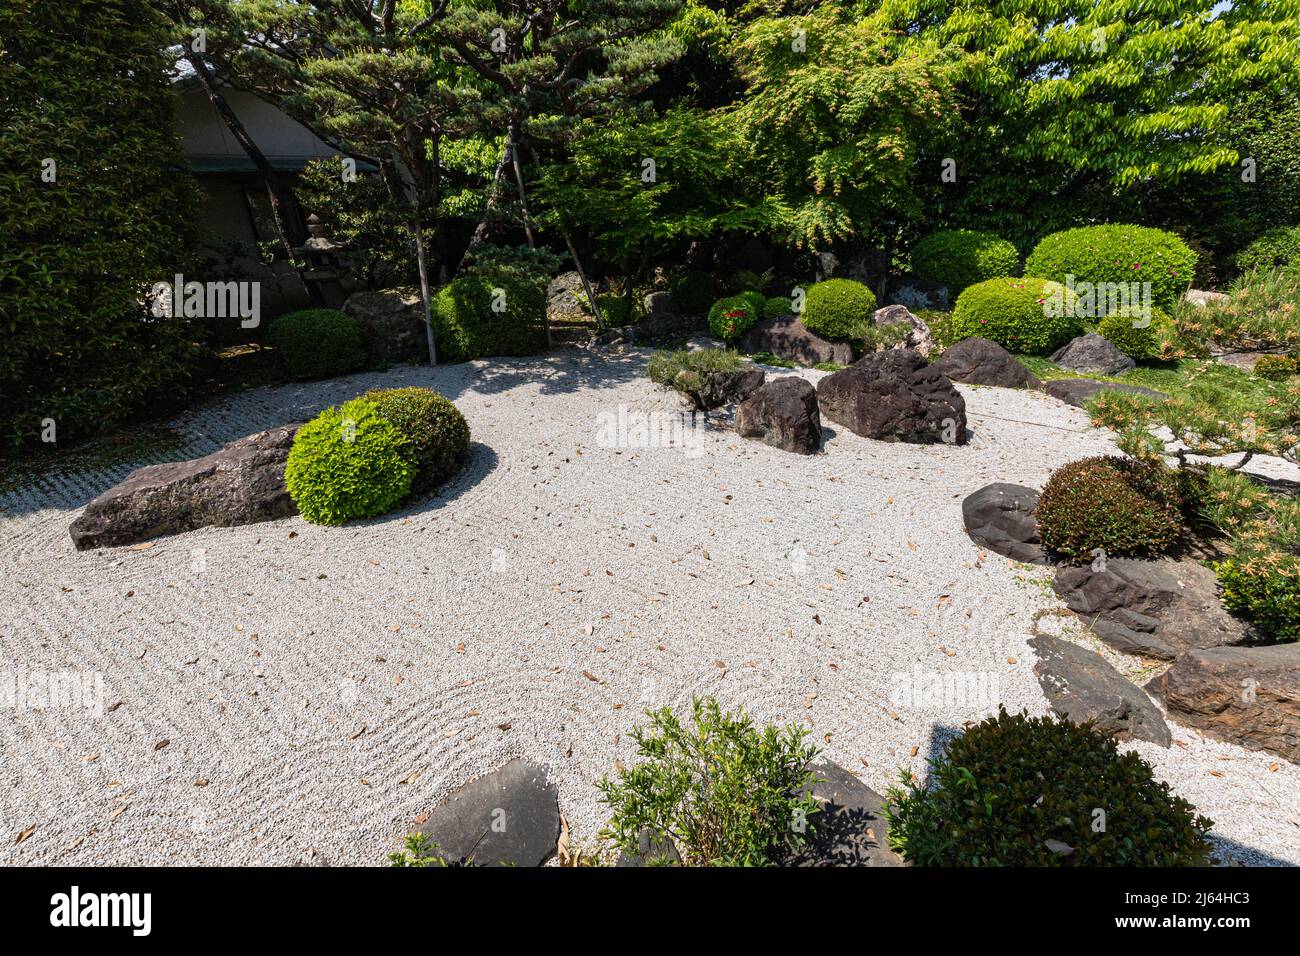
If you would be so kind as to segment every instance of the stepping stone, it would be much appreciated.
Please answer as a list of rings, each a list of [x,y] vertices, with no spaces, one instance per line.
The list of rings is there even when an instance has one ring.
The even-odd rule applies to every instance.
[[[1165,394],[1146,388],[1138,386],[1087,379],[1059,379],[1047,382],[1043,387],[1044,391],[1051,396],[1073,406],[1082,407],[1097,393],[1104,390],[1118,391],[1142,396],[1153,399],[1163,400],[1169,397]]]
[[[1048,564],[1039,540],[1036,516],[1039,493],[1033,489],[1008,483],[992,483],[967,496],[962,503],[963,522],[968,535],[975,543],[996,553],[1018,561],[1039,564]]]
[[[560,830],[560,823],[556,790],[541,768],[517,758],[496,771],[464,785],[430,813],[428,821],[417,829],[431,840],[430,855],[453,865],[538,867],[555,852]]]
[[[1120,739],[1142,739],[1167,747],[1171,744],[1171,734],[1158,708],[1142,689],[1128,681],[1100,655],[1060,638],[1043,634],[1028,641],[1039,656],[1033,670],[1055,714],[1078,724],[1091,721],[1098,730]]]

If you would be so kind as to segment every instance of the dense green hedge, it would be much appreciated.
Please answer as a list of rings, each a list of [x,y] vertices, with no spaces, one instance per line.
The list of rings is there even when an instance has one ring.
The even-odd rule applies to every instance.
[[[1210,860],[1207,836],[1213,822],[1196,814],[1194,807],[1156,778],[1150,765],[1133,751],[1119,752],[1115,739],[1090,727],[1052,718],[1000,713],[980,723],[949,743],[944,756],[931,762],[929,779],[924,783],[905,773],[902,787],[890,789],[888,840],[911,864],[925,866],[1203,866]]]
[[[0,7],[0,303],[0,454],[41,439],[43,419],[52,419],[59,440],[99,434],[141,412],[157,410],[186,396],[202,351],[195,343],[206,333],[199,321],[149,315],[142,303],[154,283],[171,283],[176,273],[199,280],[192,223],[201,199],[184,171],[173,121],[174,96],[167,78],[167,45],[175,41],[146,0],[108,0],[92,4],[66,4],[35,0],[7,0]],[[54,182],[42,179],[51,159]]]
[[[1080,562],[1091,561],[1099,549],[1109,557],[1161,555],[1184,537],[1183,502],[1176,476],[1162,464],[1114,456],[1088,458],[1066,464],[1052,473],[1040,496],[1036,513],[1041,541],[1049,550]]]
[[[1026,261],[1026,274],[1063,282],[1073,275],[1075,282],[1151,283],[1152,304],[1168,308],[1174,305],[1190,286],[1197,260],[1196,254],[1177,236],[1164,230],[1125,224],[1112,224],[1071,229],[1049,235],[1037,245]]]
[[[711,333],[729,343],[734,343],[756,323],[765,317],[766,301],[760,292],[747,291],[720,299],[713,304],[708,312],[708,322]]]
[[[804,311],[801,317],[803,324],[811,331],[830,340],[848,340],[861,338],[872,321],[877,307],[876,296],[866,285],[849,279],[830,279],[814,284],[807,292]]]
[[[432,315],[440,361],[455,363],[483,357],[539,354],[545,347],[545,295],[542,289],[530,282],[499,277],[468,276],[453,281],[439,291],[432,303]]]
[[[353,318],[338,310],[330,309],[309,309],[286,313],[273,320],[267,332],[266,343],[275,349],[277,358],[290,378],[305,380],[332,377],[356,372],[366,365],[366,352],[358,324]]]
[[[684,315],[704,315],[718,296],[720,283],[710,274],[700,270],[687,269],[674,274],[669,281],[669,290],[679,311]]]
[[[913,247],[911,255],[912,273],[921,279],[941,283],[947,287],[949,301],[955,301],[961,292],[971,285],[989,279],[1012,276],[1019,261],[1019,253],[1014,245],[992,233],[962,229],[938,231],[923,238]]]
[[[419,387],[405,387],[393,389],[372,390],[363,397],[374,404],[379,415],[394,425],[412,442],[418,470],[412,482],[411,490],[418,493],[433,489],[459,470],[467,457],[471,432],[464,417],[451,401],[431,389]]]
[[[1167,313],[1162,310],[1153,308],[1145,325],[1139,316],[1128,316],[1117,313],[1105,316],[1099,323],[1096,331],[1137,362],[1151,361],[1159,357],[1161,344],[1160,330],[1171,325],[1172,321]]]
[[[1300,273],[1300,226],[1274,228],[1262,234],[1237,255],[1235,261],[1238,268],[1243,271],[1257,270],[1262,271],[1277,268],[1293,273]]]
[[[328,408],[297,431],[285,469],[285,485],[303,517],[312,523],[334,525],[355,518],[378,516],[390,510],[407,495],[418,469],[414,444],[400,429],[380,414],[374,403],[356,398],[339,407]]]
[[[992,279],[970,286],[958,297],[947,332],[954,341],[978,336],[990,339],[1012,352],[1035,354],[1049,353],[1082,331],[1082,322],[1071,314],[1072,308],[1063,287],[1037,277]]]

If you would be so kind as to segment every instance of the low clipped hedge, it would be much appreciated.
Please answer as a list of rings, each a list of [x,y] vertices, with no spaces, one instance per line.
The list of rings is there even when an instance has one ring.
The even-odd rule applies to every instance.
[[[433,299],[431,310],[440,361],[452,363],[492,356],[513,356],[537,354],[545,349],[546,295],[541,287],[523,279],[502,277],[467,276],[455,280],[443,287]]]
[[[467,457],[470,439],[470,429],[464,417],[452,402],[431,389],[419,387],[404,387],[394,389],[372,390],[363,396],[365,400],[373,403],[379,415],[398,428],[412,442],[417,470],[411,484],[411,492],[422,493],[433,489],[460,470]]]
[[[641,319],[643,315],[640,303],[634,300],[630,302],[622,295],[610,293],[597,295],[597,304],[604,322],[611,327],[621,327],[633,324]]]
[[[669,290],[678,309],[685,315],[701,315],[706,313],[717,298],[720,291],[718,281],[710,274],[700,270],[682,270],[669,278]]]
[[[729,343],[734,343],[750,328],[764,317],[766,299],[759,293],[752,290],[717,300],[708,311],[708,323],[711,333]]]
[[[1300,639],[1300,556],[1263,543],[1250,541],[1240,544],[1229,559],[1215,564],[1214,569],[1222,589],[1222,601],[1225,607],[1241,615],[1253,623],[1263,635],[1276,642],[1294,642]]]
[[[355,320],[341,311],[332,309],[310,309],[286,313],[273,320],[268,330],[266,342],[275,349],[276,355],[288,375],[296,379],[316,379],[347,374],[360,370],[366,363],[366,353],[359,327]]]
[[[1120,753],[1115,740],[1091,727],[1049,717],[1014,716],[1001,709],[998,716],[984,720],[950,743],[944,756],[932,761],[928,785],[905,773],[902,786],[889,789],[888,842],[911,863],[922,866],[1205,866],[1210,859],[1207,835],[1214,824],[1155,777],[1151,766],[1133,751]]]
[[[1064,287],[1038,277],[991,279],[969,286],[958,298],[946,333],[954,341],[975,337],[988,338],[1012,352],[1035,354],[1050,353],[1082,331],[1082,321],[1072,314],[1074,310]]]
[[[1108,283],[1151,282],[1152,305],[1171,308],[1190,286],[1197,261],[1196,253],[1174,234],[1160,229],[1130,225],[1112,224],[1071,229],[1049,235],[1039,242],[1026,261],[1026,274],[1063,282],[1072,275],[1075,282]]]
[[[328,408],[297,431],[285,468],[285,482],[290,495],[304,518],[315,524],[336,525],[355,518],[372,517],[389,511],[408,494],[418,469],[414,445],[398,427],[381,415],[374,402],[355,398],[341,406]]]
[[[871,324],[878,304],[874,293],[864,284],[848,279],[829,279],[815,284],[807,291],[802,319],[804,326],[816,334],[831,340],[850,340],[862,337],[866,328]]]
[[[1098,548],[1108,557],[1137,556],[1158,556],[1179,542],[1184,536],[1183,497],[1176,474],[1162,464],[1115,456],[1101,456],[1074,461],[1056,470],[1049,479],[1039,499],[1036,513],[1040,538],[1047,549],[1082,563],[1091,560]]]
[[[970,230],[940,230],[919,240],[911,250],[912,273],[921,279],[940,283],[947,287],[949,300],[953,301],[966,288],[979,282],[1013,275],[1019,260],[1019,253],[1013,244],[992,233]]]
[[[1097,331],[1128,356],[1138,362],[1151,361],[1161,357],[1161,330],[1172,326],[1172,319],[1163,310],[1152,309],[1148,321],[1143,325],[1141,317],[1131,317],[1116,313],[1105,316],[1099,323]]]

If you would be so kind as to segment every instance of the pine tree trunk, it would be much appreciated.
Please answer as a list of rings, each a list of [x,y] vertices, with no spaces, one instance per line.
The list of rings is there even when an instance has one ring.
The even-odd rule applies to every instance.
[[[430,293],[423,235],[419,216],[417,211],[413,225],[415,234],[417,257],[417,266],[419,275],[427,343],[430,365],[435,367],[437,363],[437,354],[435,338],[432,323]]]

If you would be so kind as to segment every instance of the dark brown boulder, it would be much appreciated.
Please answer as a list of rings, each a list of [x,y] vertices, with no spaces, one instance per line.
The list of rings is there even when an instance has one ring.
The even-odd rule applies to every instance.
[[[911,350],[894,349],[866,355],[853,366],[826,376],[818,383],[817,394],[821,412],[828,419],[844,426],[861,436],[874,439],[918,443],[948,442],[959,445],[967,443],[965,401],[942,372],[927,363],[923,357]]]
[[[1054,636],[1041,635],[1028,640],[1039,657],[1033,669],[1055,714],[1078,724],[1091,721],[1096,729],[1120,739],[1143,739],[1168,747],[1171,742],[1171,734],[1159,709],[1144,691],[1126,679],[1100,655]]]
[[[1184,653],[1166,672],[1149,682],[1146,688],[1165,702],[1170,719],[1200,730],[1207,735],[1252,749],[1274,753],[1293,762],[1300,762],[1300,643],[1258,647],[1218,647]]]
[[[71,537],[78,550],[132,544],[162,535],[187,531],[206,526],[234,526],[281,518],[298,513],[284,485],[284,470],[298,424],[274,428],[238,439],[212,454],[199,459],[148,466],[133,471],[123,482],[93,500],[70,526]]]
[[[829,341],[808,330],[794,313],[761,320],[742,335],[738,343],[740,351],[750,354],[768,352],[777,357],[809,366],[825,363],[848,365],[853,361],[852,348],[849,343]]]
[[[738,433],[744,437],[758,438],[766,443],[788,451],[805,454],[815,454],[821,446],[821,425],[815,389],[809,382],[796,376],[788,376],[767,383],[753,393],[737,407],[735,422]]]
[[[1036,389],[1041,385],[1038,379],[1003,347],[986,338],[976,337],[960,341],[948,348],[932,364],[952,381],[975,385]]]
[[[1120,651],[1168,660],[1190,650],[1242,643],[1257,638],[1250,625],[1228,613],[1220,603],[1216,574],[1194,561],[1112,558],[1083,567],[1061,566],[1057,569],[1053,588],[1071,610],[1075,611],[1098,638]]]

